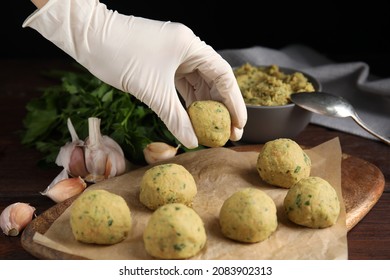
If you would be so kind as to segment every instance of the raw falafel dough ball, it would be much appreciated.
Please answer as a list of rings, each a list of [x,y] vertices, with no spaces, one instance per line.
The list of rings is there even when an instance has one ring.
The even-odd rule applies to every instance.
[[[142,177],[140,188],[140,201],[147,207],[152,210],[154,210],[163,205],[170,203],[182,203],[188,206],[192,206],[193,199],[197,193],[197,188],[196,183],[191,173],[181,165],[170,163],[168,164],[161,164],[148,169]]]
[[[167,204],[154,211],[147,224],[143,234],[144,245],[147,253],[154,257],[164,259],[183,259],[192,257],[202,250],[206,243],[207,237],[203,222],[199,215],[191,208],[181,203],[173,203],[171,204]]]
[[[309,157],[295,141],[285,138],[279,138],[265,143],[258,156],[256,167],[261,178],[266,182],[273,185],[285,188],[289,188],[301,179],[309,176],[311,169],[311,161]]]
[[[86,243],[105,244],[114,244],[123,241],[128,235],[131,229],[132,223],[131,212],[125,200],[120,196],[104,190],[87,190],[78,197],[73,203],[71,207],[70,218],[70,223],[73,234],[76,240]]]
[[[289,189],[284,200],[284,208],[287,215],[288,219],[297,224],[312,228],[323,228],[331,226],[335,224],[340,213],[340,202],[337,194],[334,188],[325,180],[319,177],[309,177],[301,180]]]
[[[231,119],[230,114],[228,110],[224,104],[220,102],[212,100],[203,100],[199,101],[196,101],[191,104],[188,109],[188,113],[194,129],[196,135],[198,139],[199,144],[209,147],[219,147],[224,146],[230,137],[231,131]]]
[[[276,206],[272,198],[264,192],[258,189],[250,188],[246,188],[232,194],[230,197],[225,200],[220,210],[219,219],[221,230],[224,236],[237,241],[249,243],[253,243],[262,241],[268,238],[276,229],[278,224],[277,219],[277,211]]]

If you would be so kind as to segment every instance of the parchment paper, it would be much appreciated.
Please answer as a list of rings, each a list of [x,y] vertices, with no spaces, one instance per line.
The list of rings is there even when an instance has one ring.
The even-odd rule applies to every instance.
[[[239,152],[226,148],[213,148],[179,155],[169,161],[183,165],[193,175],[198,187],[198,192],[194,200],[193,207],[203,220],[207,234],[207,243],[204,249],[191,259],[348,259],[347,241],[346,214],[341,189],[341,158],[342,154],[338,137],[306,151],[313,162],[311,176],[319,176],[326,180],[337,190],[341,203],[341,213],[337,222],[334,226],[324,229],[311,229],[296,225],[286,219],[283,209],[283,200],[288,190],[266,184],[260,178],[255,168],[258,152]],[[90,259],[153,259],[145,251],[142,239],[142,233],[152,212],[140,203],[138,198],[140,182],[144,173],[150,166],[131,171],[123,175],[91,186],[86,189],[105,189],[124,197],[131,209],[133,224],[131,233],[123,242],[109,246],[84,244],[76,241],[72,234],[69,222],[70,207],[56,220],[44,235],[38,233],[34,234],[34,242],[61,251]],[[248,244],[237,242],[226,238],[221,234],[218,221],[219,210],[226,198],[236,191],[246,187],[250,187],[262,189],[274,199],[278,212],[278,228],[268,239],[260,243]]]

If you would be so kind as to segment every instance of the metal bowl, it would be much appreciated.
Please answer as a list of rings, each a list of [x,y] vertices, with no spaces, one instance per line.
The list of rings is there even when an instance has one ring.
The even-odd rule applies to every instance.
[[[313,113],[292,103],[287,105],[277,106],[246,105],[247,109],[248,117],[247,123],[244,129],[243,135],[240,142],[258,144],[279,138],[295,138],[309,123]],[[300,70],[283,67],[279,67],[280,71],[289,74],[296,72],[302,73],[312,84],[316,91],[321,91],[322,86],[316,78]]]

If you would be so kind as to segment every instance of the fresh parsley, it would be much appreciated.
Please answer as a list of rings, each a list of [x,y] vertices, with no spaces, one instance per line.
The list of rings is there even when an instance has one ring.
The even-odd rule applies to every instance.
[[[144,164],[143,148],[151,142],[161,141],[176,147],[180,143],[170,132],[158,116],[146,105],[130,94],[121,91],[103,82],[81,67],[79,71],[52,71],[45,74],[58,79],[60,84],[43,88],[41,96],[31,100],[26,105],[27,113],[23,121],[24,128],[21,135],[22,144],[35,148],[44,155],[42,160],[46,163],[53,163],[61,147],[67,142],[72,141],[67,127],[67,119],[70,118],[78,134],[79,138],[84,140],[88,134],[88,117],[97,117],[101,119],[101,131],[103,135],[107,135],[114,139],[122,148],[128,161],[138,164]],[[181,150],[185,152],[189,151],[182,145]]]

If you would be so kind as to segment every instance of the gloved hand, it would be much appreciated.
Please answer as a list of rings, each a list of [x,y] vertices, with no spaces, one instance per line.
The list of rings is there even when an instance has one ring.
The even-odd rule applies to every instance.
[[[177,139],[188,148],[198,147],[198,141],[185,108],[181,104],[177,91],[181,94],[187,108],[193,101],[210,99],[219,101],[225,104],[230,112],[232,120],[231,135],[230,140],[235,141],[241,138],[247,115],[245,104],[230,65],[214,50],[198,38],[189,28],[179,23],[157,21],[133,16],[127,16],[111,10],[97,0],[50,0],[47,4],[35,12],[23,22],[23,27],[30,27],[36,30],[47,39],[59,47],[101,80],[123,91],[130,93],[150,107],[162,120]]]

